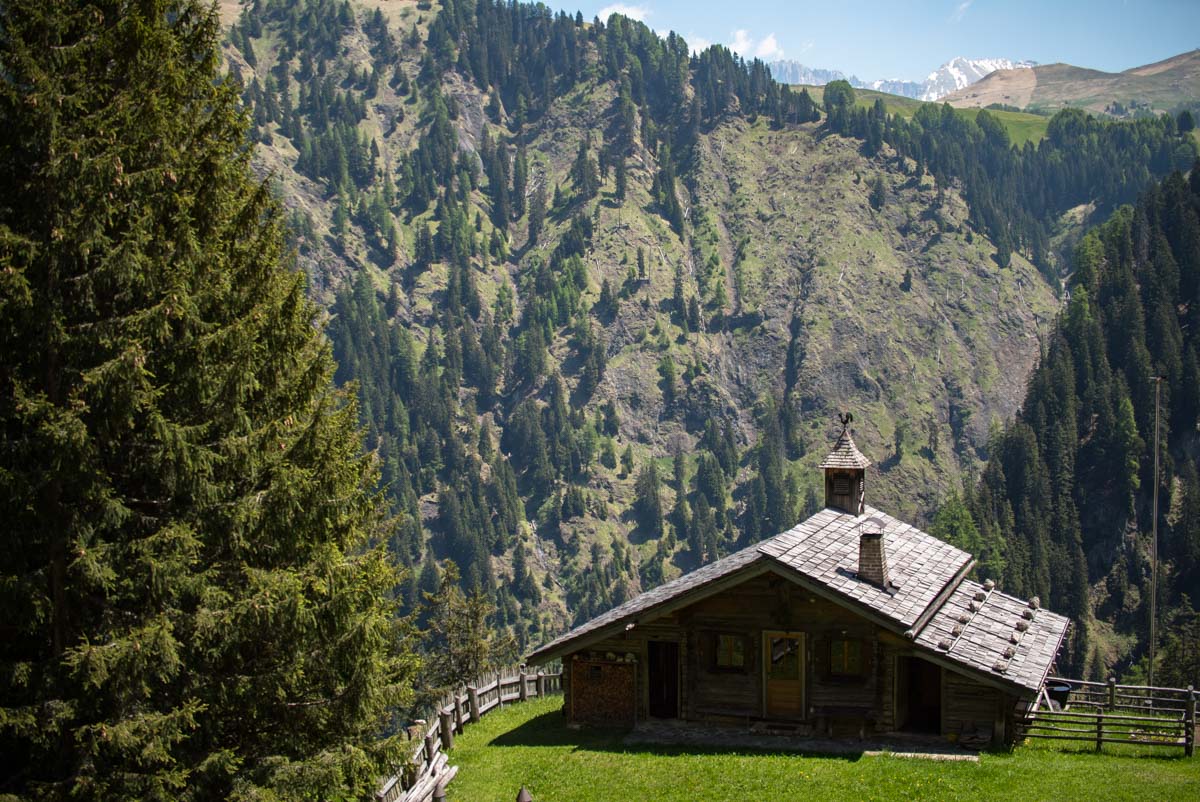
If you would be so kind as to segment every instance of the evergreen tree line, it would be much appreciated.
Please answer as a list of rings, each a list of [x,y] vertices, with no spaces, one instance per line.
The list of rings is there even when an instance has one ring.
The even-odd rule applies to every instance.
[[[1068,288],[1070,296],[1030,382],[1018,417],[989,443],[989,459],[977,485],[939,510],[934,530],[981,556],[979,572],[1019,595],[1035,595],[1076,622],[1063,670],[1103,677],[1110,670],[1143,678],[1148,637],[1155,428],[1155,377],[1161,377],[1159,517],[1159,642],[1156,682],[1180,687],[1200,682],[1200,661],[1183,634],[1197,629],[1191,602],[1200,594],[1200,482],[1197,471],[1200,369],[1196,363],[1200,320],[1200,162],[1188,176],[1176,172],[1084,237],[1076,248]],[[1118,666],[1106,666],[1097,643],[1089,640],[1095,619],[1113,622],[1118,631],[1136,636],[1138,647]]]

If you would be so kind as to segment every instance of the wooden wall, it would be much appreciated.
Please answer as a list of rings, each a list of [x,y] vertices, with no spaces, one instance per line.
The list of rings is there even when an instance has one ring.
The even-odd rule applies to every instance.
[[[579,657],[602,660],[614,658],[632,665],[632,708],[635,721],[647,719],[647,643],[666,639],[680,644],[680,714],[685,719],[748,723],[763,720],[763,631],[804,632],[805,713],[798,730],[837,736],[897,730],[896,667],[899,657],[922,654],[909,641],[878,626],[846,608],[808,592],[786,578],[766,573],[648,624],[639,624],[630,630],[588,647]],[[953,671],[942,670],[942,734],[973,746],[1003,735],[996,725],[1016,698]],[[855,639],[862,643],[864,670],[862,677],[835,677],[830,670],[830,644],[834,639]],[[714,651],[716,636],[722,633],[741,635],[745,640],[745,666],[741,671],[716,667]],[[577,689],[573,674],[574,663],[570,656],[564,660],[564,682],[568,712]]]
[[[687,663],[688,648],[686,634],[676,616],[668,615],[651,623],[620,634],[591,645],[577,655],[582,658],[597,659],[619,658],[623,660],[631,659],[635,667],[633,680],[634,710],[635,721],[642,721],[648,718],[648,685],[647,668],[648,642],[656,640],[680,643],[680,695],[680,710],[684,711],[685,689],[688,676]],[[565,684],[566,706],[569,716],[571,708],[570,704],[571,684],[569,679]],[[568,676],[567,666],[572,663],[571,655],[564,659],[564,677]]]
[[[1004,713],[1005,694],[995,689],[977,682],[963,675],[950,671],[943,671],[943,704],[942,708],[943,734],[967,746],[984,746],[1003,739],[1003,732],[996,732],[997,720],[1003,721]]]

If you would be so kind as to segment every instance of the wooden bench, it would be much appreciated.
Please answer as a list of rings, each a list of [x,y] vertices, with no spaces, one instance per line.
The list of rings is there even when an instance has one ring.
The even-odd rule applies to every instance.
[[[872,707],[825,705],[813,707],[813,713],[816,723],[816,733],[822,733],[828,737],[834,736],[834,723],[849,723],[856,727],[859,739],[865,738],[867,728],[873,725],[876,719],[877,712]]]

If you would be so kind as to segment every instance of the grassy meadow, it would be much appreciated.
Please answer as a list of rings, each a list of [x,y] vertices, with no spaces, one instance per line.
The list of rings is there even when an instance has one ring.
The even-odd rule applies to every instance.
[[[989,110],[1005,127],[1014,145],[1022,148],[1026,142],[1031,142],[1036,146],[1045,135],[1050,117],[1032,113],[996,110]],[[854,89],[857,105],[868,108],[874,105],[876,99],[882,99],[888,112],[910,120],[918,109],[928,102],[868,89]],[[823,87],[804,86],[817,103],[823,102]],[[965,118],[973,119],[978,114],[979,108],[956,108],[955,112]]]
[[[1200,800],[1200,758],[1184,759],[1181,750],[1128,749],[1119,754],[1095,754],[1081,745],[1066,747],[1021,746],[1011,752],[983,753],[979,762],[947,762],[886,756],[819,756],[764,752],[758,753],[624,744],[622,732],[568,731],[560,714],[561,697],[552,697],[494,711],[458,738],[450,760],[461,769],[449,789],[449,799],[459,802],[512,802],[523,784],[536,802],[587,802],[636,800],[691,801],[794,799],[812,800],[970,800],[1009,799],[1031,802],[1038,800]]]

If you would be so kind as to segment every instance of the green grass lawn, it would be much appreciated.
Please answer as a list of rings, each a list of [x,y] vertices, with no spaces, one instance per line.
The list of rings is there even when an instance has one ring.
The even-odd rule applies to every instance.
[[[559,711],[561,698],[552,697],[494,711],[458,738],[450,760],[461,768],[449,789],[449,799],[463,802],[513,801],[523,784],[537,802],[583,802],[639,800],[839,800],[1017,800],[1021,802],[1081,800],[1200,800],[1200,758],[1183,759],[1181,750],[1161,750],[1152,754],[1095,754],[1084,749],[1026,746],[1009,753],[983,754],[979,763],[949,762],[890,757],[844,756],[832,757],[623,745],[621,733],[567,730]]]

